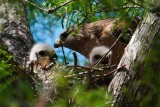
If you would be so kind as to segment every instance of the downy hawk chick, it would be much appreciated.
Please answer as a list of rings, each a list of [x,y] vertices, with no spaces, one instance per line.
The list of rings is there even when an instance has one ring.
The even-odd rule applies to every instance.
[[[61,44],[65,47],[71,49],[80,53],[89,59],[90,55],[94,53],[90,51],[94,50],[92,49],[98,46],[105,46],[109,48],[111,47],[116,40],[117,38],[117,34],[119,37],[121,30],[125,27],[127,23],[125,22],[116,23],[117,19],[104,19],[106,20],[102,20],[91,23],[87,23],[83,25],[81,29],[80,28],[72,27],[67,31],[63,32],[56,41],[54,45],[55,48],[57,48],[61,46]],[[112,49],[112,53],[111,64],[118,64],[123,54],[124,50],[124,49],[126,46],[126,44],[120,41],[118,41]],[[77,33],[74,32],[76,31]]]
[[[101,59],[109,50],[109,48],[105,46],[96,46],[98,47],[94,47],[91,52],[90,55],[89,60],[89,64],[92,65],[90,66],[95,65],[95,63]],[[103,60],[102,59],[101,65],[104,66],[107,64],[110,65],[111,63],[112,52],[111,50]]]
[[[37,43],[39,44],[35,44],[32,48],[30,52],[29,59],[30,63],[32,63],[33,61],[35,67],[34,68],[34,73],[37,73],[38,68],[46,70],[45,68],[51,63],[53,62],[54,64],[57,59],[57,56],[55,52],[54,48],[47,44],[41,43]]]
[[[38,76],[41,81],[41,83],[43,87],[36,86],[38,91],[39,91],[40,96],[43,96],[47,101],[51,99],[52,94],[54,94],[56,89],[55,88],[54,83],[55,85],[54,80],[54,72],[52,68],[55,66],[55,61],[57,60],[57,56],[53,47],[47,44],[41,43],[37,43],[39,44],[35,44],[32,48],[30,52],[29,59],[31,65],[32,63],[33,67],[33,72]],[[54,89],[54,91],[51,95],[51,93]],[[48,67],[49,65],[49,69]]]

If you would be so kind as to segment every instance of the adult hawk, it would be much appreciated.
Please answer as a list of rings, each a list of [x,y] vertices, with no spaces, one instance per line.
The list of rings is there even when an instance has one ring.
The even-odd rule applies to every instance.
[[[116,40],[118,35],[119,36],[122,32],[122,29],[126,27],[127,23],[123,21],[124,22],[117,23],[117,19],[104,19],[106,20],[102,20],[91,23],[87,23],[82,26],[82,28],[72,27],[68,30],[63,32],[57,39],[54,45],[55,48],[57,48],[61,46],[61,44],[65,47],[71,49],[80,53],[89,59],[90,57],[91,51],[93,55],[93,49],[98,46],[101,46],[110,48]],[[111,64],[118,64],[123,54],[126,44],[122,42],[119,40],[111,50],[112,54],[111,60]],[[98,55],[102,55],[101,53]],[[107,51],[105,50],[104,50],[105,52]],[[101,47],[100,49],[102,49]],[[91,61],[90,63],[92,63]]]

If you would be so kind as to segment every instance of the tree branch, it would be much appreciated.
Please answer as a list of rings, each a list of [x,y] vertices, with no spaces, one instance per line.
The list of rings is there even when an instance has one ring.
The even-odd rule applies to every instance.
[[[53,12],[66,5],[72,2],[73,1],[75,0],[70,0],[66,2],[55,8],[51,9],[44,9],[44,8],[37,5],[32,2],[28,1],[29,0],[24,0],[24,2],[29,4],[35,7],[40,10],[48,13],[52,13]]]
[[[147,104],[151,104],[151,107],[156,94],[155,92],[152,96],[151,94],[153,90],[147,85],[151,83],[153,86],[157,86],[156,82],[158,81],[156,79],[158,74],[157,71],[160,71],[158,67],[157,66],[159,63],[159,61],[154,59],[159,57],[159,54],[154,54],[149,57],[148,57],[150,53],[155,53],[160,45],[159,38],[160,32],[160,17],[155,14],[153,14],[149,13],[142,22],[140,26],[138,27],[137,28],[128,45],[125,50],[125,52],[118,66],[126,65],[123,69],[116,73],[109,85],[108,90],[110,92],[112,92],[113,96],[113,101],[116,107],[117,105],[118,107],[123,105],[128,106],[144,106],[146,103],[139,99],[144,99],[144,95],[145,97],[149,96],[150,100],[149,99],[149,103],[147,99]],[[152,72],[152,76],[148,76],[150,77],[146,80],[150,82],[148,83],[141,83],[145,81],[146,81],[145,74]],[[147,63],[147,59],[151,59],[153,60],[149,60]],[[126,91],[123,91],[124,87]],[[154,68],[153,65],[157,67]],[[129,94],[129,95],[126,94],[130,93]],[[126,71],[128,72],[123,72]]]

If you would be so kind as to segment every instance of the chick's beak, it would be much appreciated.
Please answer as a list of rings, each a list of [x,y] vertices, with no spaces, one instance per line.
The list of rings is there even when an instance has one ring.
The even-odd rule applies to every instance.
[[[53,61],[56,62],[58,58],[57,54],[55,53],[52,58]]]
[[[50,61],[55,63],[56,62],[58,58],[57,54],[53,54],[55,55],[49,57],[49,59]]]

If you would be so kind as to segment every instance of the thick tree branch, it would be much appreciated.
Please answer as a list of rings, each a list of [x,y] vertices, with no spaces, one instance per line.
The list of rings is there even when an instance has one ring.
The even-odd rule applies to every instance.
[[[113,93],[114,97],[114,101],[115,105],[120,106],[124,105],[127,106],[137,106],[143,102],[140,103],[140,98],[144,98],[145,92],[150,92],[151,90],[150,91],[147,87],[146,89],[146,85],[140,85],[136,87],[134,85],[134,81],[138,81],[141,77],[142,80],[142,72],[143,74],[147,72],[145,66],[144,66],[147,55],[150,52],[152,52],[152,48],[154,48],[152,45],[156,43],[156,41],[158,42],[156,47],[160,47],[159,39],[158,39],[160,35],[160,17],[155,14],[148,14],[139,27],[138,27],[128,45],[125,50],[125,52],[118,66],[119,67],[123,65],[127,65],[123,69],[116,73],[116,74],[112,80],[108,88],[108,91]],[[124,91],[122,90],[123,88],[128,89],[129,93],[132,95],[128,99]],[[159,70],[158,66],[157,68],[154,68],[155,71]],[[149,63],[155,63],[154,60]],[[138,92],[140,93],[142,94],[138,94]],[[155,96],[151,96],[151,98],[153,97]],[[141,95],[138,97],[136,96]]]

